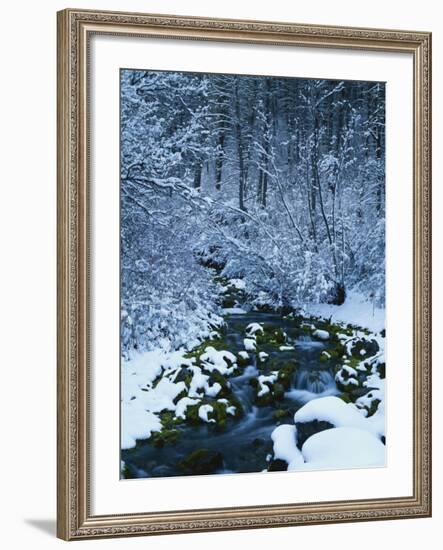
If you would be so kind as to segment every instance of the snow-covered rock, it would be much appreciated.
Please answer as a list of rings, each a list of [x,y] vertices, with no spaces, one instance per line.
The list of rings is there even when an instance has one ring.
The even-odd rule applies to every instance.
[[[182,397],[177,403],[175,413],[176,417],[184,419],[186,418],[186,411],[189,406],[194,405],[195,405],[200,402],[200,400],[187,397]]]
[[[154,431],[160,431],[162,427],[161,423],[158,417],[153,413],[145,410],[141,402],[135,399],[128,403],[122,403],[121,412],[121,449],[127,449],[135,447],[137,439],[148,439]]]
[[[319,329],[317,329],[313,331],[312,335],[316,338],[320,340],[328,340],[330,337],[329,332]]]
[[[271,438],[273,442],[273,448],[274,458],[282,460],[286,462],[294,468],[303,464],[304,462],[301,451],[296,447],[296,427],[293,425],[281,425],[274,429],[271,435]]]
[[[256,340],[252,338],[244,338],[244,344],[245,350],[250,351],[255,351],[256,347]]]
[[[267,382],[272,384],[276,382],[278,378],[278,372],[273,371],[268,375],[260,375],[257,380],[258,380],[259,388],[260,388],[257,394],[258,397],[261,397],[266,394],[270,392],[270,390],[269,386],[265,383]]]
[[[257,334],[258,333],[263,334],[264,330],[262,326],[258,323],[254,322],[255,323],[250,323],[246,328],[246,334],[249,336],[253,336]]]
[[[208,404],[204,404],[199,407],[198,414],[200,419],[207,423],[216,423],[215,419],[209,419],[208,416],[209,413],[213,412],[213,408],[212,406]]]
[[[384,417],[377,420],[378,421],[370,420],[374,417],[366,418],[362,412],[357,406],[352,403],[346,403],[340,398],[333,396],[328,396],[310,401],[295,413],[294,418],[295,425],[315,421],[327,422],[336,427],[346,427],[355,428],[367,431],[378,437],[384,436]]]
[[[301,453],[305,462],[304,464],[291,462],[287,470],[311,470],[331,468],[359,468],[380,467],[385,464],[385,447],[381,441],[368,431],[352,427],[340,427],[316,433],[307,440],[302,447]]]
[[[233,373],[237,367],[235,355],[228,351],[223,350],[219,351],[211,346],[208,346],[200,357],[201,364],[204,369],[210,372],[216,370],[223,375],[229,375]]]

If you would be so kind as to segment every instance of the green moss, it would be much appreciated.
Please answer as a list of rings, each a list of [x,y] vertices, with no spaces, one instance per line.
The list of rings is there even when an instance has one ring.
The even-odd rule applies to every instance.
[[[176,444],[180,436],[180,432],[175,429],[164,429],[160,432],[155,432],[151,435],[150,442],[152,444],[156,447],[162,448],[166,445],[172,445]]]
[[[245,367],[252,363],[248,354],[248,358],[243,358],[242,356],[238,355],[237,356],[237,362],[238,366],[243,368],[244,367]]]
[[[284,364],[278,368],[278,381],[287,391],[290,387],[292,378],[297,368],[297,362],[293,361]]]
[[[224,376],[218,371],[214,370],[210,375],[209,381],[211,385],[215,383],[220,384],[221,388],[220,392],[217,394],[217,398],[224,398],[229,397],[232,393],[230,386],[225,376]]]
[[[191,405],[186,408],[186,422],[192,425],[198,425],[201,421],[198,414],[200,403],[196,403],[198,404]]]
[[[258,346],[262,345],[279,346],[284,344],[287,340],[287,336],[285,332],[281,328],[270,325],[264,324],[263,327],[263,332],[258,332],[256,335],[256,339]]]
[[[162,423],[162,427],[167,430],[169,429],[170,430],[182,423],[182,420],[175,417],[175,413],[171,411],[162,411],[159,415],[161,423]]]
[[[212,347],[218,351],[228,351],[231,347],[229,343],[225,339],[223,331],[217,338],[204,340],[204,341],[190,351],[185,354],[185,358],[190,359],[194,359],[194,363],[198,366],[200,366],[200,356],[205,352],[207,347]],[[230,364],[230,360],[226,359],[227,363]],[[177,378],[177,380],[181,380],[183,378]],[[189,388],[189,380],[187,385]],[[192,380],[192,373],[190,377]]]
[[[375,414],[381,401],[382,400],[376,399],[374,399],[371,403],[370,407],[368,409],[367,407],[368,413],[368,417],[369,417]]]
[[[289,417],[292,415],[291,410],[287,409],[279,409],[281,408],[277,409],[273,412],[273,419],[278,420]]]
[[[345,392],[341,394],[338,397],[346,403],[351,403],[352,401],[350,395],[347,393]]]
[[[221,453],[217,451],[213,451],[203,448],[201,449],[197,449],[190,453],[177,464],[184,474],[192,475],[207,474],[212,473],[223,467],[223,457]]]

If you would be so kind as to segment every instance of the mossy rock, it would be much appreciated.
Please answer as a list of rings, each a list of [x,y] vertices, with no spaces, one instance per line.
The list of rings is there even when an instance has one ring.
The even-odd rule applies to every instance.
[[[218,351],[230,350],[230,345],[225,339],[223,333],[219,337],[212,339],[207,339],[205,340],[185,355],[186,358],[194,358],[197,365],[200,365],[200,357],[205,351],[207,347],[212,347]]]
[[[185,382],[186,386],[189,388],[190,385],[192,380],[193,376],[192,372],[186,367],[181,367],[181,368],[180,372],[176,375],[175,380],[175,382]]]
[[[283,386],[285,390],[289,389],[291,385],[291,381],[296,371],[298,366],[297,362],[293,361],[292,362],[284,363],[278,370],[278,382]]]
[[[282,383],[276,382],[273,386],[272,390],[273,398],[278,401],[284,400],[285,388]]]
[[[230,396],[232,392],[230,384],[224,375],[222,375],[219,371],[213,370],[209,376],[209,383],[212,385],[216,383],[220,384],[221,389],[217,395],[217,399],[220,398],[225,398]]]
[[[203,402],[199,402],[199,403],[192,405],[188,406],[186,409],[186,422],[190,424],[191,425],[197,425],[201,423],[202,421],[199,416],[199,409],[202,403]]]
[[[167,445],[175,445],[181,435],[179,431],[174,429],[164,429],[160,432],[154,432],[149,439],[150,443],[156,447],[161,448]]]
[[[245,358],[240,355],[237,355],[237,365],[242,368],[243,368],[251,364],[251,359],[248,353],[248,358]]]
[[[252,378],[249,380],[249,384],[254,388],[255,392],[255,403],[259,406],[268,406],[272,405],[276,401],[280,401],[284,399],[285,390],[285,386],[281,383],[277,381],[275,383],[267,382],[262,383],[269,388],[269,391],[262,395],[258,395],[260,389],[260,385],[258,379]]]
[[[350,403],[352,402],[351,398],[349,394],[345,392],[342,392],[338,397],[346,403]]]
[[[207,449],[205,448],[201,448],[190,453],[179,462],[178,466],[184,475],[195,475],[210,474],[215,472],[223,467],[223,456],[221,452]]]
[[[263,345],[278,346],[285,344],[287,339],[287,334],[279,327],[267,324],[262,325],[263,331],[256,334],[256,341],[259,346]]]
[[[368,412],[368,417],[373,416],[376,412],[381,401],[380,399],[374,399],[371,403],[370,407],[368,408],[367,406],[366,408]]]
[[[330,360],[334,361],[338,361],[342,358],[346,351],[344,346],[338,340],[333,343],[333,346],[327,348],[327,350],[326,350],[330,356]]]
[[[290,409],[276,409],[273,413],[273,419],[278,420],[292,416],[292,413]]]
[[[175,412],[169,411],[162,411],[159,415],[163,428],[167,430],[170,430],[176,427],[181,424],[183,424],[183,419],[178,418],[175,416]]]
[[[365,360],[365,357],[370,357],[374,355],[379,351],[379,347],[376,340],[369,340],[365,338],[361,338],[356,341],[352,346],[351,351],[352,356],[361,360]],[[365,350],[366,353],[362,355],[360,351]]]

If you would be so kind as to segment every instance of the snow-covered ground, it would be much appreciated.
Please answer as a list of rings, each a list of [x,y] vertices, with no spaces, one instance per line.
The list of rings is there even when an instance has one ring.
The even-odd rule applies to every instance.
[[[376,307],[374,303],[368,300],[360,293],[350,291],[347,295],[344,303],[339,306],[325,303],[319,304],[309,304],[304,308],[309,314],[329,319],[333,322],[349,323],[358,326],[366,328],[374,332],[378,332],[385,328],[385,309]]]

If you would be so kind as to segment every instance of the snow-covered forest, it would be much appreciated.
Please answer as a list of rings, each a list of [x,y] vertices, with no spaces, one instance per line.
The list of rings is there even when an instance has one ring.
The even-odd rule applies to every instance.
[[[301,465],[306,463],[295,423],[285,424],[281,420],[315,403],[317,418],[324,408],[327,419],[320,419],[336,429],[361,431],[362,421],[372,441],[360,443],[379,458],[384,442],[384,409],[385,169],[385,92],[384,83],[130,70],[121,70],[121,309],[123,474],[128,477],[233,471],[256,471],[281,459],[277,447],[291,448]],[[196,443],[186,448],[188,456],[201,451],[220,452],[201,443],[201,438],[237,438],[234,434],[252,411],[263,445],[253,449],[249,468],[243,463],[233,470],[219,457],[208,471],[194,468],[201,456],[187,464],[185,450],[177,451],[183,430],[191,430]],[[355,413],[361,419],[348,425],[342,418]],[[367,435],[337,434],[349,442]],[[142,467],[148,453],[155,466]]]

